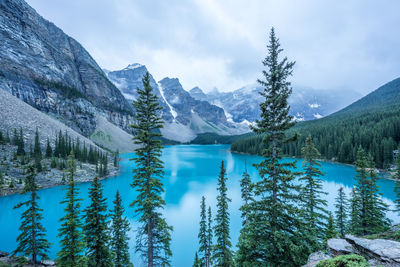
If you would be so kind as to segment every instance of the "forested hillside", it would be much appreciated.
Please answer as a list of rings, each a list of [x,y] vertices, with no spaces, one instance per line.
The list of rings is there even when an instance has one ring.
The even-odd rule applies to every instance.
[[[291,131],[295,131],[299,133],[298,141],[284,145],[283,150],[285,155],[301,157],[301,149],[304,145],[308,135],[311,134],[314,142],[324,159],[335,160],[344,163],[354,163],[358,147],[361,146],[373,157],[377,167],[386,168],[393,162],[393,150],[397,149],[400,143],[400,77],[386,84],[349,106],[336,113],[324,118],[317,120],[298,123]],[[234,142],[231,147],[232,151],[249,153],[254,154],[260,154],[263,148],[262,140],[262,136],[252,136]]]

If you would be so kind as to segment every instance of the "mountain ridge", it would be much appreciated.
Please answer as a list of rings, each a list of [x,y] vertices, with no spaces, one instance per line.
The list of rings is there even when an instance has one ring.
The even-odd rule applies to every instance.
[[[98,116],[104,117],[108,121],[130,133],[132,129],[128,126],[133,122],[133,108],[126,100],[121,93],[107,78],[96,62],[80,43],[66,34],[59,28],[41,16],[23,0],[2,0],[0,4],[0,38],[5,41],[0,43],[0,88],[7,91],[37,109],[53,116],[64,122],[78,132],[88,137],[96,130]]]

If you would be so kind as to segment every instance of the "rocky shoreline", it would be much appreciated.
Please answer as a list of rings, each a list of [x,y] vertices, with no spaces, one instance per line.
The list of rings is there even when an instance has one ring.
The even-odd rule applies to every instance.
[[[50,170],[50,174],[58,173],[57,175],[51,177],[57,177],[56,180],[52,179],[43,178],[38,180],[37,182],[40,190],[68,184],[66,183],[68,182],[60,180],[60,176],[62,176],[63,171],[54,170]],[[88,169],[81,171],[82,172],[77,171],[77,175],[75,177],[75,182],[79,184],[80,183],[84,183],[92,181],[94,177],[98,176],[91,167],[88,172]],[[0,188],[0,197],[3,197],[16,194],[23,194],[23,184],[17,184],[15,188]],[[119,168],[113,166],[109,166],[110,168],[109,174],[107,176],[99,178],[99,180],[102,180],[116,176],[119,174]],[[50,176],[49,174],[44,177]],[[89,163],[84,165],[90,165]]]
[[[343,255],[359,255],[363,257],[367,260],[371,267],[376,267],[380,266],[385,267],[391,267],[400,266],[400,242],[384,239],[371,239],[361,238],[350,235],[346,235],[343,239],[339,238],[329,239],[327,243],[327,251],[320,251],[313,253],[309,256],[307,264],[302,267],[316,267],[318,263],[324,260],[331,259]]]

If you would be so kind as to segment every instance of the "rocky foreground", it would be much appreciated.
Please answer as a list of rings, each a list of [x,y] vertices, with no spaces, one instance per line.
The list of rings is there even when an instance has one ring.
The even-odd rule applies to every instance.
[[[310,255],[307,264],[302,267],[315,267],[320,262],[324,260],[333,258],[342,255],[348,255],[355,254],[364,257],[372,267],[379,267],[377,266],[390,267],[400,266],[400,242],[384,239],[373,239],[373,240],[355,237],[351,235],[346,235],[345,239],[332,239],[328,240],[328,247],[327,252],[316,252]]]

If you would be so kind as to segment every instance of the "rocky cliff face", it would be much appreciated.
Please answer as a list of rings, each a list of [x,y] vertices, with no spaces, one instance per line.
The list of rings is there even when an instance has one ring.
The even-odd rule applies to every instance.
[[[193,113],[197,114],[203,119],[216,125],[223,124],[227,124],[227,119],[223,109],[217,106],[213,105],[206,101],[202,101],[194,99],[189,93],[190,92],[185,91],[177,78],[163,78],[159,83],[162,88],[166,100],[173,108],[177,112],[176,120],[181,123],[186,125],[190,123],[190,119]]]
[[[36,108],[57,117],[71,127],[86,136],[90,136],[95,130],[98,117],[103,116],[109,121],[128,131],[128,126],[132,120],[133,108],[128,103],[121,93],[106,77],[101,69],[85,49],[75,40],[67,35],[52,23],[43,18],[23,0],[1,0],[0,8],[0,88],[9,92]]]
[[[316,90],[309,88],[294,88],[292,94],[289,99],[289,103],[291,107],[290,113],[296,120],[300,121],[317,119],[328,115],[344,107],[362,96],[354,91],[346,91],[336,90],[332,91]],[[199,100],[205,100],[224,109],[229,119],[236,123],[245,122],[253,122],[259,118],[260,112],[259,103],[263,102],[263,98],[259,93],[264,89],[257,85],[250,85],[231,92],[221,92],[215,91],[205,94],[198,86],[189,91],[193,97]]]
[[[159,102],[163,109],[161,114],[165,122],[164,128],[161,130],[165,138],[182,142],[187,142],[195,138],[197,134],[206,132],[215,133],[226,135],[233,134],[240,134],[249,131],[247,125],[233,123],[228,120],[223,109],[206,101],[199,100],[195,98],[188,92],[184,89],[177,78],[165,78],[158,82],[150,74],[150,84],[158,98]],[[109,79],[117,86],[128,101],[131,101],[137,98],[137,88],[142,88],[142,78],[148,70],[144,65],[134,63],[121,70],[113,71],[105,71]]]
[[[143,88],[142,79],[148,70],[147,70],[146,66],[136,63],[128,65],[125,69],[114,71],[106,71],[108,77],[118,88],[129,102],[131,102],[137,98],[137,88]],[[150,73],[150,84],[155,94],[159,98],[159,103],[163,109],[162,116],[164,120],[168,122],[172,121],[173,117],[167,104],[160,91],[157,83]]]

